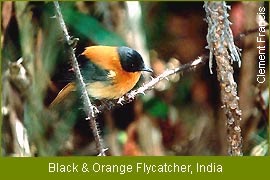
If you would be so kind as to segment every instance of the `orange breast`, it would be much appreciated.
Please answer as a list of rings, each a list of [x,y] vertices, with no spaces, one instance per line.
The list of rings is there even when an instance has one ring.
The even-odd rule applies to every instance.
[[[114,83],[111,85],[109,85],[103,82],[99,81],[92,83],[88,84],[87,87],[87,88],[89,95],[95,98],[100,99],[116,99],[122,96],[132,89],[135,86],[139,79],[141,74],[140,72],[137,72],[133,73],[122,73],[121,75],[117,74],[114,79]]]

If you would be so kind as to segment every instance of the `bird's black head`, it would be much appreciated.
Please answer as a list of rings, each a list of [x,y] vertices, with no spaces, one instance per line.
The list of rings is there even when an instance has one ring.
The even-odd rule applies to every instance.
[[[136,51],[128,47],[118,47],[117,49],[119,54],[121,65],[124,70],[128,72],[132,72],[143,71],[153,72],[152,69],[146,67],[142,58],[140,54]]]

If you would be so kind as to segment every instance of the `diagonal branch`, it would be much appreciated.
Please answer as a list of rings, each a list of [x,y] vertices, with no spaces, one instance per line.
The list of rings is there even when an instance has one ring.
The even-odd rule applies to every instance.
[[[204,55],[203,55],[188,63],[182,65],[178,67],[173,69],[169,69],[163,72],[163,73],[156,77],[151,79],[150,81],[144,84],[140,87],[126,94],[120,98],[116,100],[111,100],[109,106],[110,109],[114,106],[124,105],[133,101],[137,95],[141,94],[145,94],[145,92],[154,88],[156,84],[165,79],[168,79],[168,77],[174,74],[181,73],[188,71],[193,70],[205,64],[208,60],[209,59],[208,56]],[[105,109],[109,107],[103,104],[97,107],[99,111],[103,111]]]
[[[75,55],[75,51],[73,47],[75,41],[77,41],[76,39],[72,39],[70,35],[68,33],[67,28],[63,19],[63,18],[58,1],[54,1],[54,5],[56,12],[56,16],[59,22],[61,28],[63,32],[65,39],[69,46],[68,47],[68,52],[70,53],[70,57],[72,65],[73,68],[77,79],[77,86],[79,90],[79,91],[82,95],[83,104],[84,106],[84,110],[87,116],[86,120],[89,120],[90,126],[95,139],[96,145],[96,147],[98,151],[100,156],[105,156],[105,151],[107,150],[103,148],[103,145],[102,140],[100,136],[95,117],[96,117],[97,112],[98,114],[99,112],[96,107],[92,104],[88,96],[88,95],[85,83],[84,83],[82,75],[79,68],[78,62]]]
[[[170,69],[165,71],[161,74],[155,78],[152,78],[152,80],[145,84],[141,87],[125,95],[128,99],[132,99],[139,94],[144,94],[146,90],[151,90],[156,84],[174,74],[179,73],[197,68],[198,66],[202,65],[208,60],[208,56],[201,56],[189,63],[187,63],[178,67],[174,69]],[[121,102],[120,98],[118,103],[122,103]]]

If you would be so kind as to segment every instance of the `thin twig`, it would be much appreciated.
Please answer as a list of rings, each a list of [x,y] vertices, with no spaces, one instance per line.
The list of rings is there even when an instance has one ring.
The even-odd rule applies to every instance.
[[[56,16],[59,22],[61,28],[63,32],[65,39],[69,46],[70,57],[72,65],[73,68],[77,79],[77,86],[79,90],[79,91],[82,95],[83,104],[84,106],[84,110],[87,116],[86,120],[89,120],[90,126],[95,139],[96,145],[96,147],[98,151],[100,156],[105,156],[105,152],[107,150],[103,148],[103,144],[102,141],[97,125],[96,120],[95,118],[97,113],[99,113],[99,112],[95,106],[93,106],[89,98],[86,87],[85,83],[84,83],[82,75],[79,68],[78,62],[75,55],[75,51],[73,48],[74,40],[76,39],[73,39],[69,36],[67,28],[63,19],[63,18],[58,1],[54,1],[55,10],[57,15]]]
[[[168,78],[170,76],[177,73],[182,73],[182,72],[194,69],[199,66],[203,64],[208,60],[208,56],[201,56],[189,63],[184,64],[174,69],[170,69],[165,71],[161,74],[155,78],[152,78],[152,80],[145,84],[141,87],[128,93],[125,95],[128,99],[132,99],[139,94],[145,94],[145,91],[153,89],[154,86],[161,81]],[[122,103],[120,99],[119,98],[119,103]]]
[[[163,72],[163,73],[156,77],[151,79],[150,81],[144,84],[140,87],[126,94],[120,98],[114,101],[115,100],[110,101],[109,109],[110,108],[112,108],[114,106],[123,105],[129,103],[133,101],[137,95],[141,94],[145,94],[146,91],[153,89],[156,84],[165,79],[168,79],[168,77],[174,74],[178,73],[182,73],[188,71],[193,70],[204,64],[208,61],[208,57],[209,56],[203,55],[188,63],[182,65],[178,67],[173,69],[169,69]],[[97,107],[99,111],[102,111],[108,107],[104,105],[101,105]]]
[[[247,30],[241,33],[237,36],[235,38],[235,42],[237,43],[243,38],[251,34],[255,33],[260,32],[259,29],[261,27],[258,27],[253,29]],[[269,25],[268,25],[264,27],[266,28],[265,29],[269,30],[267,29],[269,29]],[[267,32],[266,34],[268,34]]]

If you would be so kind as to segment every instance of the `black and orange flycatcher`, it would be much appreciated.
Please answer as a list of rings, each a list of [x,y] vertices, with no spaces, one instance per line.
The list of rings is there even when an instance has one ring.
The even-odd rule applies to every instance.
[[[86,66],[81,69],[82,75],[87,86],[86,86],[89,96],[96,99],[116,99],[124,95],[134,87],[138,81],[141,75],[141,71],[145,71],[152,72],[152,69],[146,67],[142,58],[140,54],[136,51],[128,47],[97,46],[91,46],[86,48],[82,54],[88,61]],[[76,90],[76,86],[75,82],[70,82],[61,90],[51,104],[51,106],[55,105],[61,101],[71,92]]]

